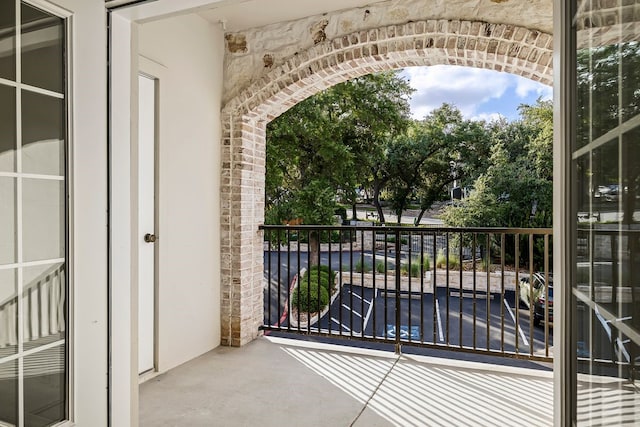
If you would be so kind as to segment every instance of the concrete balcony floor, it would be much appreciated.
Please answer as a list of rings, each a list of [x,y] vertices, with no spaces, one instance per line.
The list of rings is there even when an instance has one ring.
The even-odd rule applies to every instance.
[[[173,426],[280,426],[287,424],[299,426],[408,426],[412,425],[473,426],[549,426],[553,424],[553,381],[551,372],[429,357],[409,355],[396,356],[392,353],[268,337],[263,337],[242,348],[220,347],[164,374],[155,377],[140,385],[140,425],[144,427]]]

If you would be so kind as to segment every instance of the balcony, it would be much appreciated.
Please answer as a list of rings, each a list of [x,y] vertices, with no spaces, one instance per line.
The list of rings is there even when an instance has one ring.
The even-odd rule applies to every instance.
[[[553,422],[553,380],[550,368],[534,369],[403,354],[271,337],[266,336],[240,348],[220,347],[186,364],[142,384],[140,390],[140,426],[147,426],[280,426],[284,424],[306,426],[404,426],[410,425],[529,426],[550,426]]]
[[[285,423],[308,426],[506,425],[553,426],[553,321],[551,254],[551,229],[452,229],[446,228],[263,226],[265,235],[264,336],[241,348],[220,347],[169,372],[149,380],[140,386],[140,420],[142,426],[185,425],[244,425],[279,426]],[[578,376],[578,419],[585,424],[618,425],[637,421],[640,396],[633,382],[611,376]],[[577,354],[581,362],[619,367],[625,360],[605,360],[608,355]],[[611,401],[624,402],[627,410],[612,415],[606,405]],[[326,307],[316,303],[326,291]]]

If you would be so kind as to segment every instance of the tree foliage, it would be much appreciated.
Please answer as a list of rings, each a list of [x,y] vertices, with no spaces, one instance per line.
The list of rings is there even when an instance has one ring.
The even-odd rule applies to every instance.
[[[308,224],[327,224],[331,223],[337,197],[355,207],[357,191],[371,181],[371,172],[379,163],[383,155],[385,143],[391,135],[404,132],[410,121],[408,98],[412,90],[407,81],[398,76],[398,72],[385,72],[356,78],[332,87],[301,102],[270,123],[267,128],[266,223],[278,223],[298,217]]]
[[[448,225],[466,227],[550,227],[552,218],[552,151],[553,135],[551,101],[538,100],[534,106],[524,105],[520,107],[521,119],[513,122],[498,122],[493,124],[490,130],[491,136],[491,153],[486,171],[479,175],[474,184],[474,189],[469,197],[446,210],[443,218]]]

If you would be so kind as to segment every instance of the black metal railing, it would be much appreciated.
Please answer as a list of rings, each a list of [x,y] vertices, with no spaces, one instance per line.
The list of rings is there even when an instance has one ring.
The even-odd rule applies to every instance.
[[[265,304],[264,330],[378,342],[393,343],[397,352],[405,345],[471,352],[544,361],[551,361],[553,308],[551,259],[552,231],[548,229],[351,226],[260,226],[264,232]]]

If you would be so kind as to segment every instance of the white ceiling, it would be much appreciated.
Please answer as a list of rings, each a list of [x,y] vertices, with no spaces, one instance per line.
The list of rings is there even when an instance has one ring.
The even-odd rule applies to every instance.
[[[333,11],[361,7],[382,2],[387,0],[253,0],[222,0],[199,10],[201,16],[213,23],[225,22],[226,31],[238,31],[279,22],[289,21]]]

